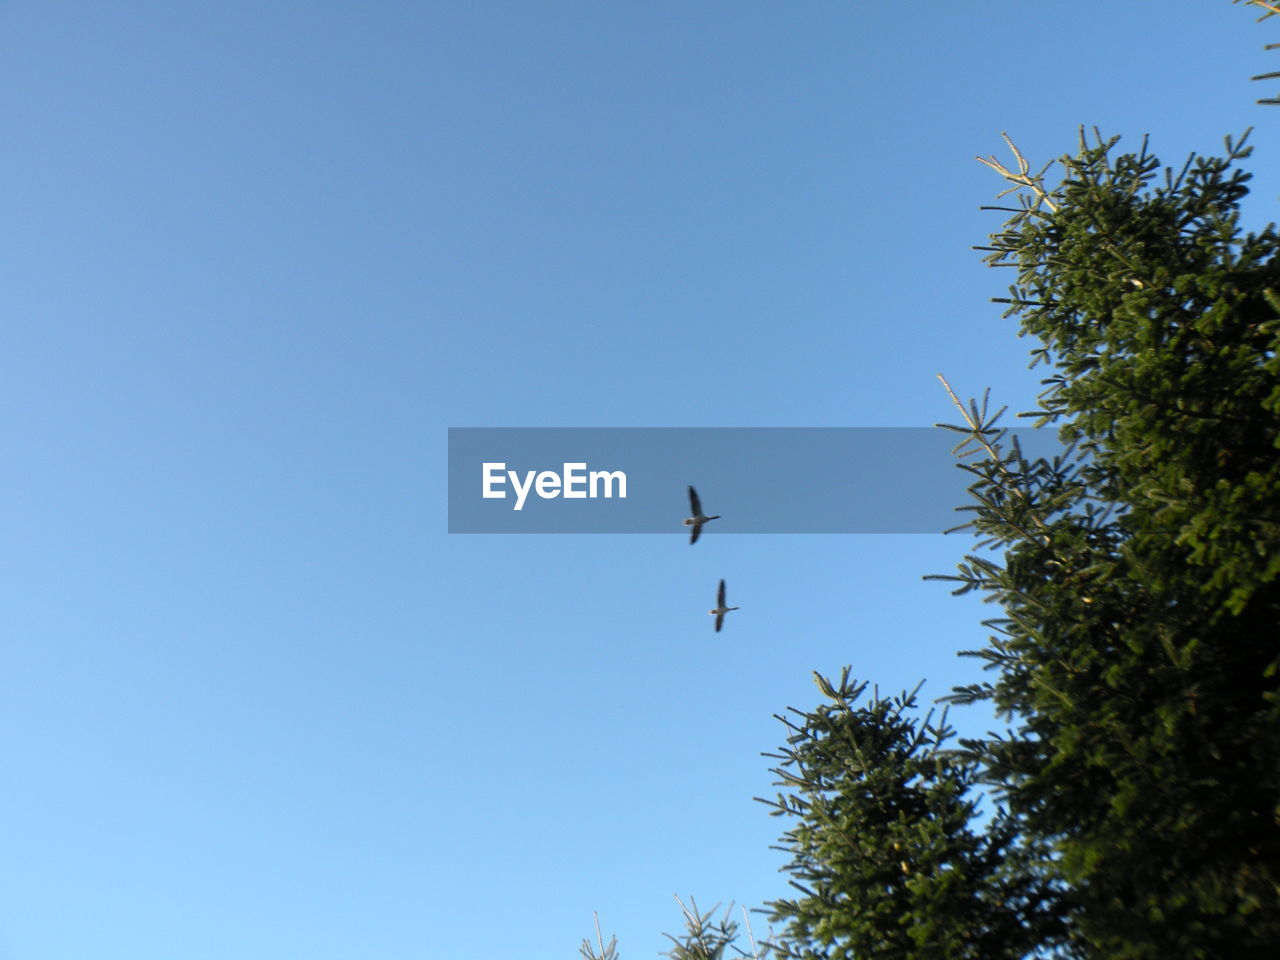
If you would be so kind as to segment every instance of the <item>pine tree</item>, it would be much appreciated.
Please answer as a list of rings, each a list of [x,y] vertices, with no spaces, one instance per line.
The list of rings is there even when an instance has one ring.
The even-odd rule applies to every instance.
[[[793,815],[799,822],[781,838],[792,859],[786,868],[800,897],[771,903],[773,921],[787,924],[778,955],[806,960],[941,958],[984,960],[1017,960],[1040,945],[1061,942],[1064,929],[1052,880],[1035,866],[1045,853],[1020,840],[1017,822],[1001,813],[980,832],[973,787],[979,769],[972,760],[943,746],[953,735],[944,718],[915,717],[916,692],[888,699],[875,694],[859,707],[867,685],[851,682],[847,668],[837,684],[817,676],[818,685],[829,701],[812,712],[792,711],[794,717],[778,717],[793,731],[774,771],[789,791],[768,802],[779,816]]]
[[[974,449],[971,525],[984,540],[951,579],[1002,607],[981,658],[995,677],[954,692],[953,704],[990,703],[1009,726],[1007,733],[949,747],[946,724],[910,718],[914,696],[855,705],[866,685],[818,681],[829,703],[791,723],[775,811],[799,821],[782,837],[798,898],[771,903],[782,955],[815,960],[1058,956],[1120,960],[1280,957],[1280,291],[1280,239],[1273,228],[1246,233],[1238,216],[1249,176],[1234,167],[1250,150],[1229,138],[1223,158],[1192,157],[1178,170],[1164,169],[1147,148],[1119,154],[1116,140],[1082,141],[1078,153],[1061,159],[1066,176],[1051,190],[1018,153],[1013,168],[989,161],[1024,199],[988,247],[990,264],[1017,270],[1006,304],[1050,372],[1033,419],[1070,444],[1056,460],[1027,460],[984,403],[961,405],[966,423],[953,426]],[[996,809],[984,822],[974,799],[985,794]]]
[[[1245,233],[1238,220],[1248,175],[1234,167],[1250,150],[1228,139],[1224,158],[1191,158],[1179,171],[1163,170],[1147,149],[1116,156],[1116,139],[1086,144],[1078,152],[1063,161],[1067,177],[1051,192],[1019,156],[1017,169],[1000,168],[1025,199],[990,247],[989,262],[1017,270],[1007,310],[1040,344],[1032,355],[1052,369],[1035,415],[1037,425],[1054,425],[1076,452],[1052,463],[1001,454],[976,467],[974,527],[1006,554],[1002,564],[971,556],[959,575],[963,589],[982,589],[1005,610],[982,657],[997,679],[956,693],[955,702],[991,701],[1015,726],[1010,736],[968,743],[968,753],[1030,840],[1052,844],[1076,940],[1089,956],[1119,958],[1280,956],[1280,361],[1280,239],[1273,228]],[[964,430],[988,441],[994,428],[984,411],[972,405]]]

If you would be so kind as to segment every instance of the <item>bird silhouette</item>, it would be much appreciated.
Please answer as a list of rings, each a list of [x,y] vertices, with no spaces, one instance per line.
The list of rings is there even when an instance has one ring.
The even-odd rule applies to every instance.
[[[722,628],[725,615],[730,611],[739,609],[739,607],[730,607],[726,606],[726,584],[724,579],[720,579],[717,597],[717,607],[707,612],[716,617],[715,624],[715,631],[720,632]]]
[[[696,543],[699,538],[703,525],[712,520],[720,518],[720,515],[704,516],[699,497],[694,487],[690,485],[688,489],[692,516],[684,520],[682,524],[692,527],[690,545]]]

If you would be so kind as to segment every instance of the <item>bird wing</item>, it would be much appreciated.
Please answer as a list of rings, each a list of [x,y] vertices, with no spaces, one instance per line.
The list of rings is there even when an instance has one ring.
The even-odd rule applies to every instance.
[[[692,517],[698,517],[702,515],[702,510],[699,497],[694,488],[691,484],[688,488],[689,496],[692,514]]]
[[[721,631],[725,615],[723,613],[716,615],[715,626],[715,632],[719,632]]]
[[[691,545],[697,542],[702,528],[702,524],[693,524],[690,542]]]
[[[726,588],[725,580],[721,579],[719,583],[718,594],[718,599],[717,606],[722,609],[725,605]]]

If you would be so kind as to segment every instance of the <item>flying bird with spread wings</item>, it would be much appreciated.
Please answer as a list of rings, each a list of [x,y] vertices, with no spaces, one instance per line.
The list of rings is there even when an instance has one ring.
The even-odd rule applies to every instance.
[[[725,615],[730,611],[739,609],[739,607],[730,607],[726,606],[726,588],[725,579],[720,579],[717,597],[717,607],[707,612],[716,617],[715,624],[715,631],[720,632],[722,628]]]
[[[704,515],[698,494],[691,484],[688,489],[692,516],[684,520],[682,524],[692,527],[690,542],[691,545],[697,542],[704,524],[712,520],[720,518],[720,515],[708,516]]]

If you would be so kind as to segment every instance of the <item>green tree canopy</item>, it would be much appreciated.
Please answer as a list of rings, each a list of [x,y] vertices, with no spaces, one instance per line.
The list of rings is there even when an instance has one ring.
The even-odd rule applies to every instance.
[[[1009,725],[1007,733],[944,747],[947,731],[903,717],[911,698],[852,706],[862,687],[821,682],[831,705],[802,716],[780,771],[792,791],[774,804],[800,821],[784,838],[800,898],[772,904],[784,951],[803,958],[1072,956],[1106,958],[1280,957],[1280,288],[1276,231],[1244,232],[1238,211],[1249,176],[1235,167],[1249,148],[1229,140],[1222,158],[1193,157],[1179,169],[1164,169],[1148,149],[1119,154],[1116,140],[1083,140],[1077,154],[1061,159],[1066,177],[1050,189],[1019,155],[1012,169],[992,161],[1023,199],[987,249],[989,262],[1016,270],[1007,311],[1038,344],[1032,355],[1050,371],[1033,418],[1071,444],[1059,459],[1028,461],[983,406],[970,402],[957,429],[983,456],[972,465],[972,523],[984,546],[959,566],[957,592],[979,590],[1003,609],[981,658],[994,677],[947,698],[957,703],[990,702]],[[974,788],[988,790],[997,812],[978,827]]]

